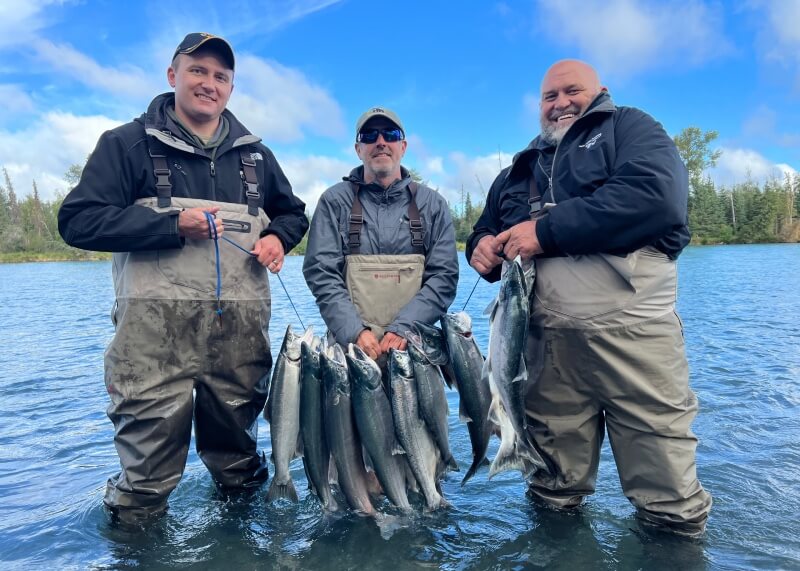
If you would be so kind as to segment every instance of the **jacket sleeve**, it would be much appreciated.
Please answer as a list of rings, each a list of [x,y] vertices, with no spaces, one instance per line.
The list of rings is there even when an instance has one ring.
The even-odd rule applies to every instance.
[[[414,320],[430,323],[436,322],[448,309],[455,298],[459,272],[459,267],[455,239],[455,233],[447,202],[437,193],[431,190],[430,211],[430,241],[426,256],[421,289],[400,311],[386,330],[405,337],[406,332],[411,331]]]
[[[629,108],[620,113],[615,126],[616,158],[609,178],[588,197],[578,197],[560,201],[537,224],[537,236],[546,254],[589,254],[603,252],[631,252],[653,242],[686,223],[688,192],[688,174],[673,141],[658,122],[639,110]]]
[[[261,237],[270,234],[276,235],[282,242],[285,254],[289,253],[302,239],[309,227],[309,223],[305,213],[305,204],[293,194],[292,187],[273,154],[270,150],[264,147],[264,176],[265,186],[264,209],[270,220],[268,227],[261,232]]]
[[[151,209],[133,204],[141,186],[148,183],[145,175],[146,169],[137,169],[131,157],[136,156],[117,133],[109,131],[102,135],[84,167],[80,181],[65,197],[58,214],[59,233],[68,245],[88,250],[116,252],[180,248],[183,243],[178,233],[177,210],[167,213],[157,213]]]
[[[311,222],[308,243],[303,266],[303,273],[308,286],[316,300],[320,313],[328,328],[338,342],[344,345],[355,341],[362,330],[367,327],[362,320],[350,298],[345,281],[345,259],[339,229],[338,209],[331,198],[331,188],[320,197]]]
[[[501,191],[506,177],[509,171],[509,167],[507,167],[498,174],[488,192],[483,211],[466,242],[465,255],[469,263],[474,250],[481,238],[487,235],[495,236],[502,231],[502,221],[499,207]],[[482,277],[492,283],[498,281],[500,278],[501,267],[499,266],[490,273]]]

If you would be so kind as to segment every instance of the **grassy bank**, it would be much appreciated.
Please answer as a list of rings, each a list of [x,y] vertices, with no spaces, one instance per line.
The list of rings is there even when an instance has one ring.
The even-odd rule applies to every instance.
[[[87,261],[110,260],[112,254],[101,252],[71,251],[58,250],[60,251],[42,252],[0,252],[0,263],[50,262],[57,261]]]

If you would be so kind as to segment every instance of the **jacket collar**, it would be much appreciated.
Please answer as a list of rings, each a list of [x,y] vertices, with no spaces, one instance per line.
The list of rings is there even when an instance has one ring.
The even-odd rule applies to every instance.
[[[175,102],[174,92],[166,92],[155,97],[151,102],[146,112],[136,120],[144,125],[145,130],[150,134],[160,132],[163,136],[157,137],[166,143],[177,148],[181,148],[183,143],[194,149],[194,144],[186,138],[179,126],[170,118],[166,111],[168,107],[174,108]],[[226,108],[222,113],[229,125],[229,132],[224,143],[220,147],[238,146],[240,144],[250,144],[260,142],[260,138],[251,134],[247,128]]]
[[[375,183],[365,183],[363,179],[364,167],[362,165],[353,169],[348,176],[343,178],[344,181],[356,184],[361,187],[362,186],[374,192],[385,192],[387,195],[392,196],[405,190],[412,181],[410,173],[405,167],[401,166],[401,178],[396,180],[386,189]]]

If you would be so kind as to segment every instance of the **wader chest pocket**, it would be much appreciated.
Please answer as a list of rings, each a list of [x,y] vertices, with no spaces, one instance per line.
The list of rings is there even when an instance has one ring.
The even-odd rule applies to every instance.
[[[536,298],[541,307],[551,312],[567,317],[582,320],[589,320],[623,309],[636,294],[636,290],[631,281],[635,263],[635,256],[617,257],[604,254],[544,259],[537,260],[537,273],[535,283]]]

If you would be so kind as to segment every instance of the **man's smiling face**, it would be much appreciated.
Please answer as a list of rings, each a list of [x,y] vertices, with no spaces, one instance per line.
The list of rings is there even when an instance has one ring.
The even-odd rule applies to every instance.
[[[540,108],[540,121],[542,137],[551,144],[558,144],[571,125],[583,114],[594,99],[602,89],[595,71],[587,65],[581,62],[571,60],[567,60],[556,64],[549,69],[542,82]]]
[[[380,181],[385,187],[392,182],[400,177],[400,165],[408,143],[405,139],[393,142],[386,142],[381,134],[374,143],[355,143],[356,151],[364,166],[364,182]],[[362,127],[361,131],[368,131],[374,129],[393,129],[398,128],[394,123],[383,117],[376,117],[371,119]]]
[[[180,119],[196,132],[202,132],[202,127],[210,125],[216,127],[219,117],[224,110],[230,97],[233,87],[233,73],[218,55],[210,51],[202,52],[199,49],[196,53],[179,55],[168,70],[168,80],[171,86],[175,88],[175,109]]]

